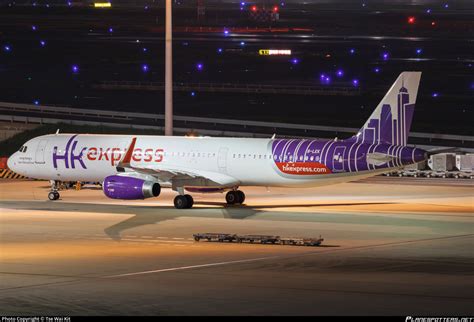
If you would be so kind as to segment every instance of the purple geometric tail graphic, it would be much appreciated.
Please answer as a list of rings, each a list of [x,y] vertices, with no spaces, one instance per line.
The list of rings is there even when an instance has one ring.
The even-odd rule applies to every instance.
[[[370,117],[356,135],[348,139],[359,143],[380,144],[406,145],[413,117],[415,103],[420,80],[421,76],[421,72],[402,72],[381,101]]]

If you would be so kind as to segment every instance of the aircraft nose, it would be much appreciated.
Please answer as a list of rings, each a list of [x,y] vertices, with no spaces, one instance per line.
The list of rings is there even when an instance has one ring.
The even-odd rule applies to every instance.
[[[7,165],[8,169],[13,170],[11,171],[15,171],[14,169],[16,166],[16,160],[15,162],[16,157],[16,153],[15,153],[9,157],[7,161]]]

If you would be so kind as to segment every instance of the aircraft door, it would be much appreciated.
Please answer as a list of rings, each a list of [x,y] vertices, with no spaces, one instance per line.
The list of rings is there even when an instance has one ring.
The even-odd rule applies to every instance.
[[[228,172],[227,171],[227,160],[228,148],[226,147],[222,147],[219,149],[217,161],[218,167],[219,172],[224,173]]]
[[[39,141],[35,154],[35,163],[40,164],[44,164],[45,162],[45,151],[46,145],[48,140],[44,140],[46,139]]]
[[[333,171],[338,172],[344,171],[344,154],[346,149],[347,148],[343,146],[339,146],[334,149],[333,160]]]

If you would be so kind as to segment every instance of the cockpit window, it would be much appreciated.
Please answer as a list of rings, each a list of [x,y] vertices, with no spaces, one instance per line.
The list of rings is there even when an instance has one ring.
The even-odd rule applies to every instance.
[[[23,150],[24,146],[21,146],[19,150],[19,152],[23,152]]]
[[[20,146],[19,152],[25,153],[27,150],[27,146],[22,146],[21,148]]]
[[[24,146],[23,152],[25,153],[27,150],[27,146]]]

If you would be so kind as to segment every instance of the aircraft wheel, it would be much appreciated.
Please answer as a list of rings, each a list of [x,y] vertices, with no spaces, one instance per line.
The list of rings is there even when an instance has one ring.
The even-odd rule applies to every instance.
[[[174,198],[174,204],[175,208],[180,209],[184,209],[188,207],[188,200],[186,196],[182,195],[179,195]]]
[[[187,201],[187,205],[186,208],[192,208],[192,207],[194,203],[194,201],[191,195],[187,194],[183,196],[185,197]]]
[[[245,195],[242,191],[238,190],[237,189],[236,193],[238,197],[238,199],[237,203],[242,204],[244,203],[245,199]]]
[[[59,199],[60,195],[59,193],[55,191],[52,191],[48,193],[48,199],[52,201],[57,200]]]
[[[227,203],[228,204],[234,204],[238,202],[238,196],[235,191],[228,191],[225,198]]]

